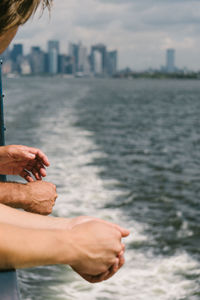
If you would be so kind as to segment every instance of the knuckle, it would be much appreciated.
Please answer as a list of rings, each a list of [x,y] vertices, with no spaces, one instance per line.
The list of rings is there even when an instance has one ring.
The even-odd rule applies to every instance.
[[[122,251],[122,245],[118,244],[118,246],[117,244],[115,250],[118,254],[119,253]]]
[[[104,265],[100,267],[99,270],[99,274],[106,272],[108,268],[106,265]]]
[[[114,233],[113,231],[114,236],[117,240],[121,240],[121,234],[119,230],[114,229]]]
[[[48,215],[52,213],[52,207],[50,207],[43,212],[45,213],[43,214]]]
[[[121,241],[121,233],[118,229],[117,232],[117,236]]]
[[[114,265],[116,261],[116,258],[112,258],[110,261],[110,266]]]
[[[56,185],[52,183],[50,183],[50,184],[55,191],[56,189]]]

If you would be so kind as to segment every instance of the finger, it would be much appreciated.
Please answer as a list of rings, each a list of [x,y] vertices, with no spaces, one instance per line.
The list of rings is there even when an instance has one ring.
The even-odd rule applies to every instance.
[[[125,244],[122,244],[122,249],[120,253],[119,252],[119,256],[123,254],[125,251]]]
[[[47,156],[40,150],[38,149],[36,156],[38,160],[40,160],[44,165],[48,167],[49,165],[50,167],[50,163]]]
[[[101,276],[97,275],[93,275],[85,274],[77,270],[72,267],[72,269],[82,277],[82,278],[91,283],[95,283],[100,282],[99,277]]]
[[[40,176],[45,177],[46,175],[46,170],[44,166],[41,162],[39,162],[36,160],[31,162],[28,164],[28,168],[31,172],[33,168],[38,172]]]
[[[103,281],[106,280],[106,279],[108,276],[110,272],[108,271],[106,271],[106,272],[99,275],[91,275],[83,274],[79,273],[84,279],[91,283],[98,283]]]
[[[29,172],[25,170],[23,170],[20,174],[20,176],[26,180],[28,182],[33,182],[34,181]]]
[[[119,265],[120,261],[119,263],[119,258],[117,258],[115,263],[109,270],[109,274],[108,275],[104,277],[104,281],[107,280],[117,273],[117,272],[119,269]]]
[[[127,237],[130,233],[130,231],[129,230],[118,225],[119,224],[112,223],[108,221],[99,219],[99,221],[103,222],[117,229],[121,233],[122,237]]]
[[[99,280],[98,277],[92,275],[80,274],[82,273],[78,274],[87,281],[91,283],[97,283],[101,281]]]
[[[36,155],[32,153],[29,152],[29,151],[25,151],[23,152],[24,154],[24,158],[28,160],[34,160],[36,157]]]
[[[43,167],[42,166],[39,170],[39,173],[41,177],[46,177],[47,173],[46,174],[46,169]]]
[[[120,232],[122,236],[123,237],[127,237],[130,233],[131,232],[127,229],[120,226],[116,224],[114,224],[116,229],[118,229]]]
[[[33,168],[32,170],[32,174],[33,174],[36,180],[41,180],[42,179],[41,176],[36,168]]]
[[[48,158],[40,149],[32,147],[27,147],[27,151],[32,154],[35,155],[35,158],[41,161],[45,166],[49,166],[50,164]]]
[[[122,237],[127,237],[130,233],[131,232],[127,229],[122,227],[117,224],[104,220],[96,218],[96,220],[100,220],[99,221],[107,224],[117,229],[121,233]]]
[[[119,269],[125,264],[125,260],[124,255],[120,255],[119,258],[119,267],[118,265]]]
[[[49,183],[56,192],[56,185],[50,182]],[[58,195],[57,194],[57,196],[58,196]],[[56,196],[56,198],[57,198],[57,197]]]

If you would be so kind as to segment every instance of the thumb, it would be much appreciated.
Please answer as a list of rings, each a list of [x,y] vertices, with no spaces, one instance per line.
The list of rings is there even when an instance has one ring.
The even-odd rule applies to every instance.
[[[130,232],[129,230],[118,225],[116,225],[116,230],[117,228],[120,232],[122,236],[122,237],[126,237],[129,236]]]
[[[122,237],[126,237],[129,236],[130,232],[128,229],[120,227],[122,228],[120,228],[121,230]]]

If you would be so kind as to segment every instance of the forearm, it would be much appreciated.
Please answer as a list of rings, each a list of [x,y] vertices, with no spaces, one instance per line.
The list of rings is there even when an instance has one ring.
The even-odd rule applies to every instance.
[[[62,245],[63,230],[47,230],[27,229],[14,226],[6,224],[0,223],[0,269],[24,268],[38,266],[42,265],[59,264],[61,251],[60,250],[60,245]],[[67,250],[69,251],[65,251],[65,262],[68,263],[70,262],[70,249]]]
[[[44,216],[27,212],[26,212],[19,210],[0,204],[0,222],[16,226],[33,229],[63,229],[63,227],[67,228],[68,222],[69,224],[70,219],[63,218],[59,218],[48,216]]]
[[[8,156],[8,152],[7,150],[9,146],[0,146],[0,174],[5,174],[4,169],[7,163]]]
[[[0,203],[3,204],[8,205],[12,207],[19,208],[23,208],[23,205],[24,207],[26,200],[26,196],[25,198],[27,186],[26,184],[9,182],[0,182]]]
[[[57,199],[56,186],[50,182],[38,181],[28,182],[27,184],[7,182],[4,183],[0,182],[0,204],[4,204],[16,208],[21,208],[27,211],[43,215],[49,215],[52,211],[52,209],[55,203],[56,197]]]

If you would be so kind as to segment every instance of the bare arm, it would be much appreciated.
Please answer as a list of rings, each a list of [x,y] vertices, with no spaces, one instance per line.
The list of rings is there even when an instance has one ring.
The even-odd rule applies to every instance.
[[[0,223],[0,258],[0,269],[6,269],[32,267],[34,266],[56,264],[69,264],[80,274],[91,275],[95,276],[107,271],[111,267],[119,260],[118,256],[123,249],[123,245],[121,243],[121,238],[127,236],[128,234],[127,230],[121,228],[117,229],[111,225],[102,223],[97,221],[91,221],[78,225],[70,230],[64,230],[30,229],[14,226],[8,224]]]
[[[103,220],[87,216],[83,216],[75,218],[65,219],[67,218],[58,218],[34,214],[21,211],[8,207],[4,205],[0,204],[0,222],[5,224],[11,226],[10,228],[15,228],[15,232],[16,236],[19,232],[16,232],[16,227],[18,231],[21,227],[21,229],[26,229],[25,232],[29,232],[30,235],[33,229],[33,233],[40,232],[56,232],[71,232],[76,227],[82,227],[86,223],[90,222],[90,224],[98,223],[102,226],[108,226],[109,229],[113,228],[120,232],[124,238],[127,234],[127,231],[121,233],[121,229],[118,225],[107,222]],[[85,268],[81,270],[76,269],[76,266],[72,266],[76,272],[77,272],[86,280],[92,283],[100,282],[109,278],[115,274],[124,263],[124,246],[122,243],[122,253],[118,255],[114,264],[107,270],[101,274],[96,276],[91,274],[85,273]],[[10,240],[11,244],[15,242],[12,239],[12,235],[8,232],[7,231],[8,236],[7,236]],[[89,233],[83,230],[83,237]],[[38,236],[36,241],[40,242],[40,237]],[[31,252],[30,254],[30,264],[32,260]],[[0,258],[1,256],[1,245],[0,247]],[[12,264],[9,268],[13,266]],[[0,240],[1,242],[1,235]]]
[[[6,224],[0,223],[0,258],[1,256],[0,265],[0,269],[7,269],[20,268],[31,267],[40,265],[57,264],[58,250],[58,246],[56,245],[58,242],[57,233],[56,231],[44,230],[28,229],[10,225]]]
[[[0,203],[16,208],[21,208],[27,211],[41,214],[46,215],[51,213],[57,197],[56,191],[56,187],[52,183],[41,181],[33,181],[35,182],[30,182],[26,184],[18,183],[4,182],[6,183],[0,182]]]
[[[37,214],[26,212],[9,207],[5,205],[0,204],[0,222],[20,227],[32,229],[64,229],[68,228],[68,223],[71,228],[70,222],[72,222],[71,219],[54,217],[48,216],[44,216]]]

